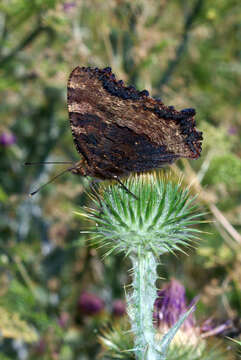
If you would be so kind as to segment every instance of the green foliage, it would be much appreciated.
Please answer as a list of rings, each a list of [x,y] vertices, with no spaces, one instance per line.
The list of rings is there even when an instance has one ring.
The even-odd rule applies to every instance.
[[[199,341],[199,346],[191,346],[188,340],[185,342],[184,340],[177,343],[174,341],[170,348],[167,356],[167,360],[227,360],[227,353],[222,347],[219,341],[209,344],[204,340]],[[127,323],[122,323],[122,328],[117,326],[112,329],[105,330],[102,335],[99,339],[104,349],[101,359],[105,360],[114,359],[121,359],[130,360],[134,359],[133,350],[131,350],[133,347],[133,339],[130,335]]]
[[[83,234],[80,239],[81,246],[76,246],[80,231],[86,227],[86,220],[73,216],[73,209],[94,206],[85,191],[88,187],[88,181],[67,174],[32,199],[27,198],[28,193],[61,171],[58,167],[46,166],[27,168],[22,165],[25,161],[78,160],[78,155],[73,145],[67,118],[66,85],[68,74],[77,65],[110,66],[119,77],[141,89],[146,88],[154,95],[161,96],[165,104],[174,105],[179,109],[193,106],[197,111],[197,126],[205,133],[201,160],[189,162],[203,189],[198,188],[195,194],[202,192],[207,206],[214,203],[228,222],[228,228],[220,218],[209,224],[201,224],[195,229],[206,231],[198,251],[191,256],[165,257],[165,278],[176,276],[186,285],[193,296],[202,293],[204,298],[199,315],[204,318],[213,314],[219,319],[228,318],[230,313],[240,317],[240,274],[240,244],[232,234],[241,230],[240,204],[241,193],[240,180],[241,127],[240,118],[240,0],[193,1],[127,0],[88,1],[32,0],[1,0],[0,5],[0,88],[1,95],[0,118],[0,134],[10,132],[16,136],[16,143],[7,147],[0,146],[0,213],[0,278],[1,282],[0,303],[6,314],[16,314],[29,328],[33,327],[45,345],[43,353],[33,343],[16,349],[10,339],[2,339],[0,346],[1,359],[16,359],[20,350],[26,350],[28,360],[37,359],[52,360],[55,355],[64,354],[63,359],[76,359],[80,355],[88,359],[94,359],[99,351],[97,343],[96,322],[90,319],[76,322],[76,306],[80,292],[85,289],[102,294],[107,304],[106,316],[99,322],[112,321],[111,306],[113,299],[123,296],[122,284],[127,282],[126,263],[119,255],[102,260],[101,253],[88,246]],[[57,324],[62,312],[67,313],[70,319],[63,331]],[[177,166],[183,170],[185,180],[197,183],[186,167],[178,162]],[[21,263],[15,263],[16,255]],[[215,282],[215,296],[212,290]],[[195,11],[196,4],[201,6]]]
[[[21,283],[15,279],[13,279],[10,284],[8,288],[8,295],[2,299],[1,298],[1,303],[6,306],[7,306],[10,311],[16,311],[24,315],[25,316],[29,313],[29,309],[31,309],[35,304],[35,299],[33,295],[30,290]],[[18,302],[16,302],[16,297],[18,300]]]
[[[223,183],[229,187],[231,181],[233,185],[233,190],[240,188],[241,184],[241,160],[235,155],[231,153],[227,153],[223,155],[216,156],[212,159],[204,181],[212,185],[217,184]]]
[[[217,132],[217,127],[212,124],[208,123],[205,120],[203,123],[202,121],[201,129],[205,135],[204,144],[204,151],[206,152],[210,152],[210,151],[215,154],[224,155],[228,152],[228,153],[231,152],[234,145],[238,139],[235,135],[231,136],[229,135],[226,127],[219,128]]]

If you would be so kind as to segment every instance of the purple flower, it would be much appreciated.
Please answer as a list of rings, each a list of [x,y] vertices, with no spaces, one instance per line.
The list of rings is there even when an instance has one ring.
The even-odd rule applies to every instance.
[[[174,279],[172,279],[163,289],[158,292],[158,297],[155,302],[155,307],[154,316],[158,328],[165,326],[169,328],[171,327],[179,320],[180,316],[188,310],[188,308],[186,304],[185,289],[181,283]],[[183,324],[183,328],[188,328],[193,327],[195,322],[193,314],[190,314]]]
[[[174,325],[179,320],[180,316],[188,310],[192,305],[196,303],[196,298],[194,298],[188,307],[186,303],[185,289],[179,281],[172,279],[163,289],[158,292],[158,297],[155,302],[154,307],[154,317],[155,323],[160,333],[164,333]],[[178,341],[178,335],[179,333],[180,341],[186,339],[188,343],[194,344],[199,342],[200,337],[204,338],[217,335],[222,333],[226,330],[230,328],[231,324],[229,320],[221,324],[216,324],[211,317],[205,321],[200,325],[196,325],[195,317],[192,312],[184,322],[175,339]]]
[[[237,134],[237,128],[233,126],[230,126],[228,130],[228,134],[233,135]]]
[[[71,10],[72,8],[76,7],[76,3],[74,2],[66,2],[63,4],[63,8],[65,12],[67,12]]]
[[[80,296],[78,302],[78,309],[83,315],[87,315],[91,316],[95,315],[99,313],[103,310],[104,306],[104,301],[100,298],[93,294],[85,292],[83,292]]]
[[[11,133],[7,132],[3,132],[0,136],[0,145],[1,145],[5,147],[10,146],[16,142],[16,136]]]
[[[112,305],[112,312],[114,316],[121,317],[125,315],[126,311],[126,304],[120,299],[118,299],[114,301]]]

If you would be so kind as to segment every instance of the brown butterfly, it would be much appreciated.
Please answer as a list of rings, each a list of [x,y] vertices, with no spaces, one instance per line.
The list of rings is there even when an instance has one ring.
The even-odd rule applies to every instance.
[[[201,150],[202,133],[196,130],[194,116],[196,111],[191,108],[178,111],[171,106],[166,106],[159,100],[150,97],[147,90],[139,91],[132,86],[125,87],[123,81],[117,80],[109,67],[102,69],[86,67],[76,67],[71,73],[68,81],[67,90],[68,107],[70,124],[76,149],[82,156],[81,160],[68,170],[75,174],[102,179],[115,179],[120,182],[120,177],[126,176],[132,172],[141,172],[161,167],[165,164],[170,164],[178,158],[199,158]]]
[[[196,131],[194,117],[195,109],[184,109],[179,112],[172,107],[167,107],[160,101],[150,97],[147,91],[137,91],[133,86],[125,87],[122,81],[117,81],[110,68],[100,69],[96,68],[76,67],[70,75],[67,88],[69,117],[75,145],[82,158],[76,165],[72,172],[83,176],[87,175],[102,179],[111,179],[127,175],[132,172],[140,172],[160,167],[181,157],[188,158],[198,158],[200,154],[202,136],[200,132]]]

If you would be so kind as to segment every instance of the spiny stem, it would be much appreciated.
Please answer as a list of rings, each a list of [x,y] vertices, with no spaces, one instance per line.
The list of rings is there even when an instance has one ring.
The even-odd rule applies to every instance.
[[[156,259],[152,252],[145,253],[139,249],[135,257],[133,254],[131,257],[133,268],[133,294],[127,301],[129,308],[129,314],[132,320],[132,329],[135,339],[135,348],[136,358],[139,360],[155,360],[159,359],[160,355],[155,348],[155,330],[153,324],[153,308],[156,295],[156,285],[157,275],[156,271],[157,263]]]

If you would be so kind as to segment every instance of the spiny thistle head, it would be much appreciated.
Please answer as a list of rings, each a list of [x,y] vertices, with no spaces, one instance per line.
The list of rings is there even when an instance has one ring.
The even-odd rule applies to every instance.
[[[196,218],[202,214],[197,213],[197,207],[194,203],[194,197],[190,195],[188,189],[182,187],[181,180],[176,178],[169,172],[160,171],[151,173],[140,174],[136,174],[124,181],[124,184],[132,194],[128,193],[125,189],[118,184],[101,185],[98,199],[94,198],[96,208],[86,208],[81,214],[94,221],[94,226],[92,226],[89,232],[96,243],[102,246],[107,245],[109,246],[108,254],[115,250],[119,251],[123,251],[127,254],[133,254],[151,251],[158,256],[166,252],[172,252],[176,250],[181,250],[180,246],[187,245],[193,240],[198,239],[197,234],[201,231],[190,227],[200,222]]]

